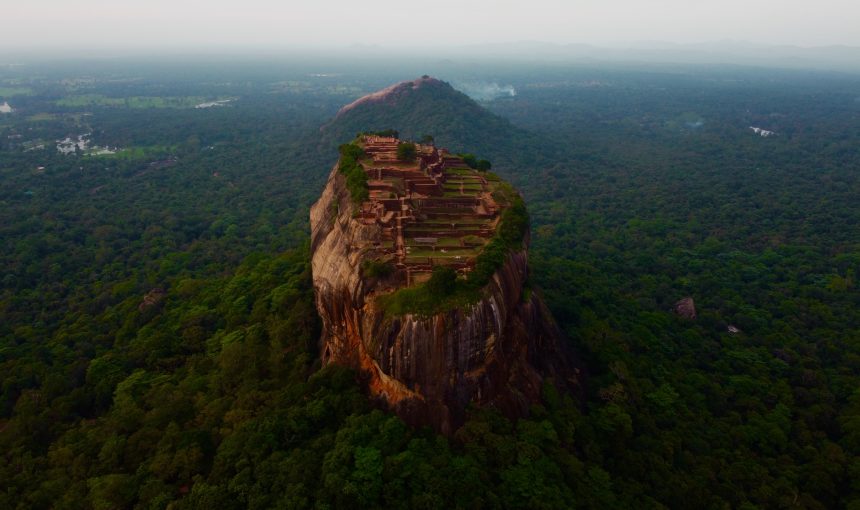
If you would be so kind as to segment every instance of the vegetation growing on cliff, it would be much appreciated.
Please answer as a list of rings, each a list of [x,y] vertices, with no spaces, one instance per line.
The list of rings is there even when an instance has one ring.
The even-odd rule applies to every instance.
[[[397,157],[400,161],[409,162],[416,160],[417,154],[416,145],[411,142],[400,142],[397,147]]]
[[[495,196],[498,202],[506,207],[502,214],[495,233],[476,258],[475,268],[469,273],[467,278],[457,277],[456,273],[448,268],[435,268],[429,282],[401,289],[378,298],[379,303],[386,312],[392,315],[401,315],[409,313],[427,316],[461,307],[466,307],[478,301],[482,294],[482,290],[511,253],[523,249],[524,238],[529,226],[528,212],[522,197],[508,184],[503,182],[496,176],[489,174],[489,178],[494,180]]]
[[[339,150],[340,155],[339,164],[339,171],[345,176],[347,188],[354,203],[360,203],[369,199],[368,180],[367,175],[360,163],[360,159],[365,156],[364,152],[361,147],[354,143],[340,145]]]
[[[501,220],[496,232],[492,239],[483,249],[476,259],[475,269],[469,274],[468,282],[473,286],[482,287],[488,283],[494,274],[502,265],[509,254],[523,249],[523,241],[529,225],[528,215],[524,201],[518,195],[512,199],[508,208],[503,211]]]
[[[394,271],[394,267],[390,261],[368,260],[364,260],[361,265],[362,276],[369,278],[384,278],[390,275]]]
[[[415,314],[421,316],[428,316],[457,308],[464,308],[478,301],[481,295],[480,288],[464,279],[458,277],[454,270],[445,266],[439,266],[434,269],[429,280],[424,283],[399,289],[391,294],[386,294],[378,297],[378,303],[387,314],[394,316],[408,314]]]
[[[383,137],[389,137],[398,138],[399,134],[398,130],[390,128],[382,130],[376,131],[366,131],[359,133],[357,137],[361,137],[363,135],[373,135]]]

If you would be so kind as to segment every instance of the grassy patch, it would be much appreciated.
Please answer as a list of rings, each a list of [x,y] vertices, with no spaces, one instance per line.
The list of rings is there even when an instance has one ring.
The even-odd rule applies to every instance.
[[[32,89],[25,87],[0,87],[0,98],[8,98],[18,96],[32,95]]]
[[[85,94],[68,96],[55,102],[57,106],[73,108],[79,108],[96,106],[105,107],[123,107],[133,109],[166,108],[191,108],[205,101],[204,97],[188,96],[171,97],[167,96],[134,96],[126,98],[109,97],[98,94]]]
[[[466,244],[471,244],[482,245],[486,242],[484,238],[478,236],[472,235],[467,235],[462,238],[462,242]]]
[[[446,175],[473,175],[474,171],[468,168],[449,168],[444,171]]]
[[[200,97],[131,97],[126,100],[126,105],[130,108],[135,109],[158,108],[191,108],[205,101],[205,99]]]
[[[400,289],[393,293],[378,297],[378,303],[387,314],[400,315],[411,313],[423,316],[429,316],[459,307],[465,307],[478,301],[482,295],[483,289],[511,252],[522,249],[524,236],[528,226],[528,216],[524,200],[507,184],[502,192],[510,205],[502,214],[501,220],[495,234],[484,247],[462,250],[455,250],[445,254],[427,249],[411,250],[407,261],[426,258],[454,260],[456,256],[480,251],[476,258],[476,266],[467,278],[455,278],[454,283],[446,286],[432,285],[436,272],[427,283]],[[448,290],[440,293],[440,287]]]
[[[460,238],[439,238],[437,242],[437,246],[442,247],[461,247]]]
[[[156,146],[151,146],[131,147],[120,150],[112,154],[91,154],[92,157],[109,159],[126,160],[126,161],[135,160],[149,159],[167,156],[177,150],[178,146],[165,146],[160,145]]]
[[[76,95],[66,97],[55,102],[57,106],[76,108],[92,106],[125,106],[125,99],[121,98],[111,98],[97,94],[85,94],[83,95]]]
[[[38,113],[28,117],[27,120],[31,122],[39,122],[56,120],[59,116],[55,114],[49,113]]]
[[[470,285],[465,281],[457,277],[453,269],[446,267],[437,267],[428,281],[419,285],[398,290],[397,292],[380,297],[378,302],[387,313],[393,315],[403,315],[409,313],[425,316],[429,316],[444,311],[467,306],[476,302],[480,299],[480,289]]]
[[[483,190],[483,187],[479,184],[471,184],[473,183],[465,184],[452,184],[446,183],[443,189],[447,191],[458,191],[462,189],[465,192],[471,192],[470,194],[472,195]]]

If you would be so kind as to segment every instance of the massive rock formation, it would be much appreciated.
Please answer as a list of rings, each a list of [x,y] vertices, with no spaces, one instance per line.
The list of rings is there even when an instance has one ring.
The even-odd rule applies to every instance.
[[[534,134],[513,125],[506,119],[492,113],[446,82],[430,77],[422,77],[398,83],[362,97],[341,108],[333,119],[320,129],[317,142],[321,150],[328,151],[362,131],[380,131],[395,127],[403,138],[419,139],[425,135],[433,135],[437,143],[456,151],[476,152],[492,159],[499,167],[512,166],[510,161],[534,164],[516,156],[523,154],[552,154],[556,149],[553,144]],[[517,164],[521,172],[527,167]]]
[[[452,433],[464,420],[468,405],[494,406],[510,417],[525,416],[531,404],[539,400],[542,383],[548,376],[559,385],[576,385],[576,371],[572,369],[559,333],[547,309],[537,294],[527,289],[528,265],[527,249],[528,233],[520,251],[510,251],[482,290],[480,299],[473,304],[427,316],[415,314],[392,315],[380,303],[377,298],[421,281],[427,268],[409,258],[402,221],[429,214],[425,211],[408,211],[408,204],[432,195],[432,183],[406,181],[406,195],[397,203],[382,181],[370,181],[370,199],[359,205],[349,191],[345,174],[335,165],[321,197],[311,209],[312,247],[312,266],[317,308],[323,323],[321,346],[323,363],[337,363],[357,368],[364,374],[370,394],[414,426],[427,424],[444,433]],[[450,157],[433,149],[419,146],[421,170],[432,180],[444,179],[441,160]],[[368,261],[382,258],[397,266],[395,272],[384,275],[365,276]],[[497,213],[490,205],[479,202],[476,208],[491,226]],[[466,276],[472,267],[459,256],[447,259]],[[367,164],[363,165],[369,176],[384,171]],[[385,166],[385,154],[373,156]]]
[[[686,297],[676,302],[673,308],[674,312],[680,317],[690,320],[695,320],[697,317],[697,312],[694,300],[692,297]]]
[[[393,104],[400,100],[402,100],[414,91],[422,87],[432,87],[437,88],[446,87],[445,83],[425,75],[420,78],[410,81],[401,82],[364,96],[342,107],[338,112],[335,119],[342,118],[347,112],[362,106],[368,106],[378,103],[386,103]]]

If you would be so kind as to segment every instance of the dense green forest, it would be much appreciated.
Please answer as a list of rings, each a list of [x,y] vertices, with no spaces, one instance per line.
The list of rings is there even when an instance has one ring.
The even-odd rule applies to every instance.
[[[741,68],[665,67],[462,66],[435,63],[409,73],[415,64],[275,62],[46,63],[0,69],[0,103],[7,101],[14,111],[0,115],[0,452],[0,507],[16,508],[860,508],[860,78],[849,75]],[[493,170],[522,190],[531,220],[531,275],[589,374],[583,401],[557,393],[550,384],[528,418],[512,423],[491,410],[474,410],[463,428],[449,438],[412,428],[367,403],[359,375],[336,367],[320,369],[307,243],[308,213],[345,139],[321,131],[342,105],[369,91],[431,71],[453,82],[509,83],[517,92],[476,106],[463,98],[432,103],[434,122],[418,126],[414,135],[434,135],[439,143],[468,132],[463,148],[493,160]],[[693,296],[699,317],[685,320],[671,312],[675,301]],[[61,155],[56,141],[86,135],[90,145]],[[752,126],[776,133],[764,138]]]

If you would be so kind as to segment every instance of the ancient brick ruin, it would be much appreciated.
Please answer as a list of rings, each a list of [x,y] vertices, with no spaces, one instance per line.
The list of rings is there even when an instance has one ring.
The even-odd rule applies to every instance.
[[[395,137],[361,136],[358,142],[367,155],[360,162],[368,177],[369,200],[360,204],[357,214],[358,220],[368,225],[375,224],[380,227],[380,238],[373,246],[378,252],[377,260],[392,263],[403,283],[409,285],[427,279],[435,266],[444,265],[452,267],[460,274],[468,273],[474,266],[476,256],[493,235],[498,224],[501,210],[505,205],[493,197],[499,181],[488,175],[469,168],[462,158],[434,146],[417,144],[415,161],[398,160],[397,149],[401,141]]]

